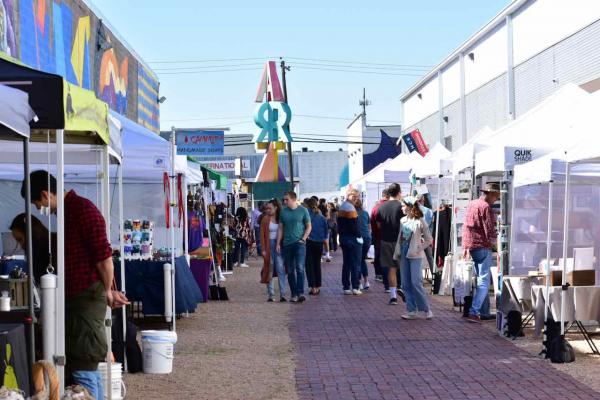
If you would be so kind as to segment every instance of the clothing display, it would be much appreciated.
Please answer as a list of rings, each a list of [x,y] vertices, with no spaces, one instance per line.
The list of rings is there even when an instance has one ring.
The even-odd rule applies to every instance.
[[[439,211],[434,212],[433,217],[433,221],[431,225],[431,230],[434,237],[434,245],[437,249],[435,262],[439,269],[443,268],[445,258],[451,250],[451,239],[452,217],[452,208],[447,205],[443,205]]]
[[[153,222],[148,220],[134,219],[129,219],[124,221],[124,231],[123,246],[125,259],[152,259],[153,255]]]

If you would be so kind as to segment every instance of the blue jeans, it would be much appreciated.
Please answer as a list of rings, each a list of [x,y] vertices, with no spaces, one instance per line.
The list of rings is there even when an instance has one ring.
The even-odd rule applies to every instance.
[[[363,278],[369,277],[368,276],[368,268],[366,260],[367,259],[367,255],[371,245],[371,240],[369,239],[363,238],[362,250],[361,259],[361,274]]]
[[[340,236],[340,243],[342,250],[343,259],[342,278],[343,289],[346,290],[359,288],[360,275],[362,250],[362,244],[358,243],[356,237],[346,237]]]
[[[100,371],[74,371],[72,374],[75,383],[84,387],[90,392],[91,396],[98,400],[104,400],[104,393],[103,382],[102,377]]]
[[[286,286],[285,269],[282,254],[276,251],[276,239],[270,239],[270,245],[271,253],[270,255],[271,259],[271,263],[273,270],[277,274],[279,285],[280,297],[284,297],[286,292]],[[272,276],[267,286],[268,297],[273,297],[275,294],[274,285],[273,283],[274,279]]]
[[[234,258],[235,262],[240,262],[238,263],[243,264],[248,250],[248,243],[243,239],[236,239],[235,243],[234,252]]]
[[[304,294],[305,265],[306,253],[306,247],[305,243],[296,242],[283,247],[283,254],[288,273],[288,282],[290,286],[291,297],[297,297]]]
[[[408,246],[403,246],[401,257],[401,284],[405,297],[408,312],[414,312],[418,311],[429,312],[429,306],[426,293],[423,286],[422,267],[422,258],[415,259],[406,257]]]
[[[488,316],[490,312],[490,306],[488,293],[490,281],[490,269],[492,262],[492,253],[490,249],[486,248],[479,248],[475,249],[471,249],[470,254],[473,260],[475,272],[477,275],[477,287],[473,297],[472,305],[469,313],[472,315],[481,315]]]

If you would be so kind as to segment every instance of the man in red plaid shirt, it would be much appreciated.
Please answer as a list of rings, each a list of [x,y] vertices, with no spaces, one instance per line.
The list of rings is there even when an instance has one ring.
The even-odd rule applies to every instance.
[[[500,189],[498,183],[488,183],[482,191],[483,195],[468,204],[463,231],[463,240],[464,258],[471,256],[477,276],[477,286],[467,320],[478,324],[482,320],[494,318],[489,314],[489,300],[488,291],[490,280],[490,270],[492,262],[492,249],[497,236],[496,229],[496,218],[491,206],[500,198]]]
[[[72,190],[64,194],[65,218],[64,222],[65,242],[65,336],[67,362],[66,367],[75,382],[87,388],[94,397],[103,399],[103,385],[101,375],[97,370],[98,364],[106,358],[108,349],[104,324],[106,305],[116,308],[129,303],[121,292],[112,290],[114,271],[111,248],[107,238],[105,221],[97,207],[89,200],[79,196]],[[38,210],[45,208],[55,213],[57,206],[56,179],[45,171],[35,171],[30,174],[31,200]],[[25,198],[25,188],[23,184],[21,194]]]

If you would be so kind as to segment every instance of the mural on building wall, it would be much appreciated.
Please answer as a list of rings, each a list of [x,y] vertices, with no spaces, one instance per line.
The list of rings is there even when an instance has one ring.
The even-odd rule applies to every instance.
[[[0,0],[0,51],[16,59],[33,68],[63,76],[69,82],[96,92],[97,97],[109,104],[110,108],[136,122],[142,122],[146,127],[159,132],[158,81],[154,74],[147,70],[106,27],[98,17],[94,14],[79,0]],[[139,90],[140,86],[148,89]]]
[[[396,143],[397,139],[389,135],[382,129],[380,129],[381,139],[378,147],[373,153],[364,154],[363,159],[363,173],[367,173],[381,163],[385,161],[389,158],[394,158],[400,154],[401,148]]]

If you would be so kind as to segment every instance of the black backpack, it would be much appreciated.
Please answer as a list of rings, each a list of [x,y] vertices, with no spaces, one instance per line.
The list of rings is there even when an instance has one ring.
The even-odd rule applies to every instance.
[[[505,336],[515,338],[519,336],[524,336],[521,328],[522,322],[522,313],[516,310],[512,310],[508,312],[506,319],[507,321],[506,325],[507,329],[505,333]]]
[[[564,335],[560,335],[554,338],[549,347],[550,355],[550,359],[552,363],[570,363],[575,361],[575,355],[574,351],[572,347],[564,337]]]
[[[121,313],[119,311],[113,320],[112,330],[112,349],[116,362],[124,363],[124,352],[126,353],[127,359],[127,364],[128,372],[133,373],[141,372],[143,369],[143,363],[142,352],[137,339],[138,327],[127,319],[126,341],[123,340],[122,319]]]

